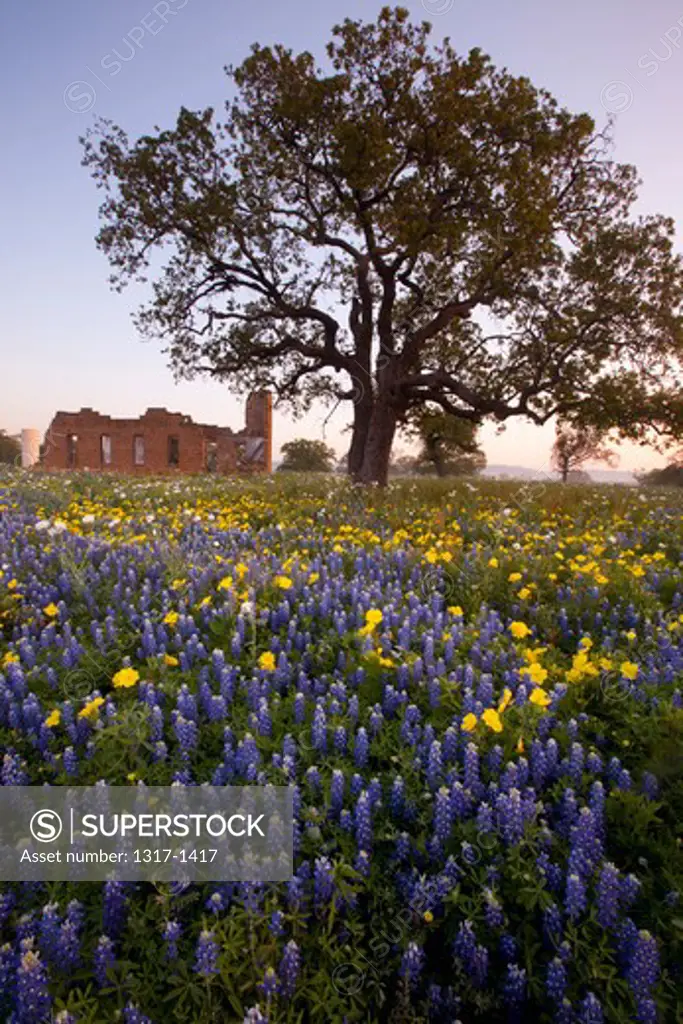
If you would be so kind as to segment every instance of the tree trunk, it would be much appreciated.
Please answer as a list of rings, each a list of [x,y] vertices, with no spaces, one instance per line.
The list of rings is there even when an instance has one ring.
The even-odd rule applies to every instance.
[[[446,466],[445,457],[438,437],[429,438],[429,442],[430,457],[436,471],[437,477],[442,478],[446,477]]]
[[[379,399],[374,404],[368,425],[367,433],[362,464],[357,477],[358,481],[366,484],[375,483],[383,487],[387,485],[391,451],[397,424],[397,412],[391,405]]]
[[[359,480],[361,470],[363,463],[372,409],[372,404],[362,403],[356,403],[354,407],[351,443],[347,457],[347,467],[348,475],[354,480]]]

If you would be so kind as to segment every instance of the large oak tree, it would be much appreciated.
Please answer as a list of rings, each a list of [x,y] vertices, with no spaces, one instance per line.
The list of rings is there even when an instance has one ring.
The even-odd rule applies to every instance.
[[[609,133],[597,131],[591,116],[571,113],[527,79],[498,69],[477,49],[459,58],[448,39],[431,46],[429,24],[411,24],[406,9],[386,7],[373,24],[348,20],[335,28],[322,65],[309,53],[256,45],[241,67],[228,70],[233,92],[224,116],[181,109],[176,126],[130,142],[122,129],[101,121],[85,137],[84,161],[105,191],[98,243],[111,262],[115,287],[152,275],[152,297],[137,319],[143,335],[162,340],[177,376],[208,374],[238,391],[267,386],[300,411],[317,399],[349,402],[353,413],[348,470],[359,481],[385,483],[394,431],[413,407],[428,403],[474,423],[522,416],[541,424],[555,414],[593,420],[639,440],[650,431],[677,436],[683,428],[683,406],[679,398],[679,359],[683,342],[681,261],[672,248],[674,224],[662,216],[631,217],[638,185],[635,169],[612,160]]]

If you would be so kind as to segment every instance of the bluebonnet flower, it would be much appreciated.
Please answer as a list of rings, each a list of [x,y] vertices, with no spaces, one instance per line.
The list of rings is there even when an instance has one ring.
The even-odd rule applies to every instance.
[[[555,1003],[561,1003],[564,997],[567,986],[567,974],[566,969],[561,959],[557,957],[552,960],[548,966],[546,974],[546,991],[550,999]]]
[[[647,930],[642,930],[637,933],[632,949],[626,977],[629,984],[637,1000],[650,994],[650,990],[657,983],[659,976],[659,955],[656,940]]]
[[[396,776],[391,785],[389,796],[389,807],[393,818],[400,818],[403,812],[405,801],[405,784],[402,776]]]
[[[19,1019],[23,1024],[39,1024],[50,1016],[52,1003],[48,990],[48,978],[47,971],[41,960],[39,953],[33,950],[31,940],[23,940],[21,947],[20,960],[17,972],[16,989],[16,1002]]]
[[[526,994],[526,970],[522,969],[515,963],[510,963],[507,967],[503,990],[503,996],[507,1005],[517,1007],[524,1002]]]
[[[70,776],[73,776],[77,774],[79,766],[78,758],[72,746],[67,746],[63,752],[63,764],[65,772]]]
[[[205,929],[200,933],[196,947],[194,971],[204,977],[209,977],[218,973],[218,960],[219,948],[213,932]]]
[[[365,790],[360,793],[356,803],[355,810],[355,827],[358,849],[363,849],[370,852],[372,845],[372,812],[370,798]]]
[[[164,927],[163,935],[166,945],[166,957],[169,961],[177,959],[179,954],[178,947],[178,942],[181,936],[181,927],[178,921],[172,920],[168,920]]]
[[[198,744],[199,738],[199,734],[198,727],[196,722],[181,715],[177,714],[174,721],[174,729],[182,757],[188,758],[191,751],[195,749]]]
[[[94,955],[94,973],[97,984],[102,988],[108,987],[111,983],[108,976],[108,972],[116,964],[116,958],[114,944],[108,936],[104,935],[99,938]]]
[[[468,743],[465,749],[464,758],[464,785],[465,789],[469,789],[475,796],[479,794],[480,789],[479,766],[479,755],[476,746],[472,743]]]
[[[439,786],[443,771],[443,764],[441,752],[441,745],[438,740],[434,740],[429,749],[426,773],[428,784],[433,791]]]
[[[467,968],[471,963],[477,946],[477,941],[472,922],[466,919],[459,927],[457,935],[453,946],[455,956],[459,958]]]
[[[621,880],[620,887],[620,901],[624,907],[628,908],[635,902],[640,892],[641,886],[640,882],[634,874],[629,874]]]
[[[625,917],[619,924],[617,928],[617,953],[620,964],[625,971],[628,967],[632,958],[638,936],[638,931],[637,927],[631,918]]]
[[[434,837],[438,845],[445,843],[448,839],[451,831],[452,821],[451,815],[450,794],[446,787],[443,787],[436,793],[434,803]]]
[[[614,864],[607,862],[602,867],[596,888],[597,896],[597,919],[602,928],[613,928],[617,923],[619,907],[620,883],[620,876],[618,870]]]
[[[572,873],[567,876],[566,887],[565,908],[570,919],[574,919],[585,909],[586,903],[586,894],[585,885],[578,874]]]
[[[598,998],[592,992],[588,992],[579,1005],[577,1018],[578,1024],[603,1024],[604,1016],[601,1004]]]
[[[485,908],[485,919],[488,926],[492,928],[498,928],[503,927],[505,919],[502,907],[496,896],[490,889],[484,890]]]
[[[319,703],[315,707],[311,732],[311,739],[313,747],[321,753],[325,753],[327,749],[327,721],[324,707]]]
[[[519,843],[523,836],[524,830],[524,821],[522,811],[520,791],[513,788],[508,794],[504,793],[499,794],[496,803],[496,814],[498,828],[505,844],[509,846]]]
[[[332,898],[335,889],[332,865],[329,859],[324,857],[316,858],[314,869],[313,879],[314,889],[314,904],[319,911],[328,904]]]
[[[125,926],[127,911],[127,895],[125,883],[117,881],[108,881],[104,883],[103,902],[103,930],[105,934],[115,939],[120,936]]]
[[[357,768],[364,768],[368,764],[368,760],[370,753],[370,742],[367,729],[363,726],[359,726],[355,734],[353,742],[353,762]]]
[[[650,996],[642,996],[636,999],[636,1019],[643,1024],[656,1024],[659,1018],[656,1004]]]
[[[425,962],[425,953],[416,943],[410,942],[402,957],[399,972],[400,976],[405,977],[410,987],[417,984]]]
[[[16,974],[18,963],[18,957],[13,947],[8,943],[0,946],[0,1009],[4,1009],[9,1013],[10,1006],[14,1003],[16,984]]]
[[[77,969],[81,961],[79,926],[76,920],[67,916],[60,928],[54,951],[54,962],[63,971],[69,972]]]
[[[249,1009],[243,1020],[243,1024],[268,1024],[268,1020],[267,1016],[264,1016],[258,1005]]]
[[[571,831],[571,842],[572,846],[569,861],[569,871],[573,874],[579,874],[583,880],[590,876],[597,865],[602,854],[602,843],[600,838],[598,824],[594,815],[590,808],[584,806],[580,812],[576,824]]]
[[[273,967],[268,967],[265,972],[263,980],[258,986],[268,1003],[279,990],[279,980],[276,972]]]
[[[279,974],[281,981],[281,985],[280,989],[282,997],[286,1000],[290,1000],[294,995],[301,966],[301,955],[298,946],[294,940],[290,940],[286,946],[279,967]]]
[[[45,959],[50,961],[54,960],[60,933],[61,923],[61,918],[58,911],[58,905],[55,903],[45,904],[43,908],[39,926],[39,940],[40,952]]]
[[[395,857],[400,862],[409,858],[411,849],[411,842],[408,833],[402,831],[397,838],[395,844]]]

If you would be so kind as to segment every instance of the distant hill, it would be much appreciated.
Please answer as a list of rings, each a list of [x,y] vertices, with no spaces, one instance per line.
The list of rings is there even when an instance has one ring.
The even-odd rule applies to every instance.
[[[544,480],[558,480],[559,476],[550,469],[538,470],[518,465],[490,464],[481,472],[481,476],[503,479]],[[620,470],[598,469],[591,468],[588,472],[593,482],[600,483],[619,483],[633,486],[637,484],[636,478],[630,471]]]

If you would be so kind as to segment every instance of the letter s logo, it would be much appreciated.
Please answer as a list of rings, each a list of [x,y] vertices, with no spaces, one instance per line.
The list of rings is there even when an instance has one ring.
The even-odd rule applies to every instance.
[[[61,818],[57,812],[49,809],[43,809],[36,812],[32,817],[29,825],[31,833],[36,840],[43,843],[52,842],[58,838],[62,831],[63,826]]]

